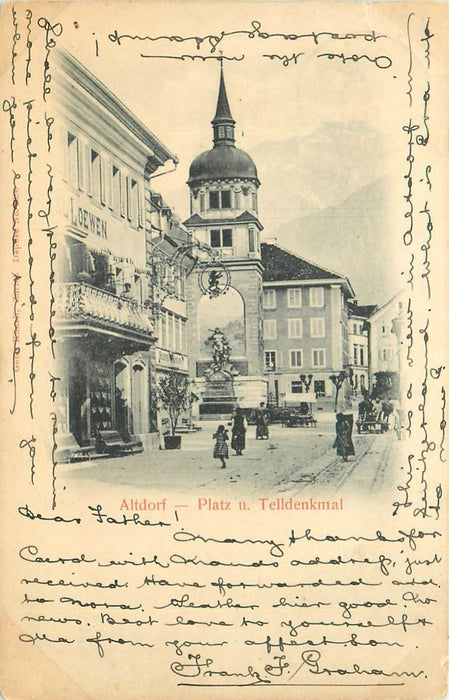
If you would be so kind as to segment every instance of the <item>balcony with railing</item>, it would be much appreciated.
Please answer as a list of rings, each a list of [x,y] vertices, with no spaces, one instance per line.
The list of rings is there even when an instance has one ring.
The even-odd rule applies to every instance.
[[[104,332],[108,330],[115,335],[119,335],[130,340],[145,341],[149,346],[155,339],[155,329],[154,324],[150,317],[150,311],[133,299],[118,296],[106,290],[94,287],[82,282],[55,284],[55,299],[56,325],[68,329],[72,328],[75,330],[81,326],[100,329]]]

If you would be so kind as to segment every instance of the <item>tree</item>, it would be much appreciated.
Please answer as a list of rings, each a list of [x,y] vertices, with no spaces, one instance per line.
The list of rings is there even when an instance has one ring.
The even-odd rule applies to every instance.
[[[190,391],[188,378],[182,375],[175,373],[170,373],[160,379],[156,388],[158,399],[163,408],[167,411],[170,422],[171,434],[174,435],[177,427],[179,417],[182,412],[190,409],[192,403],[196,398]]]
[[[390,398],[399,399],[399,377],[397,372],[381,371],[374,374],[374,384],[372,392],[372,397],[375,399],[385,400]]]
[[[337,411],[337,407],[338,397],[340,390],[344,383],[344,382],[348,377],[352,384],[352,370],[346,371],[348,370],[342,370],[337,374],[333,374],[329,376],[329,378],[335,386],[336,390],[334,408],[335,413]]]

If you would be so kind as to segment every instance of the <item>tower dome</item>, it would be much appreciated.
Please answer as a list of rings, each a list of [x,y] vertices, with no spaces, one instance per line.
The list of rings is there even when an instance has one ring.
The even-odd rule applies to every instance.
[[[256,167],[251,157],[245,152],[235,146],[235,121],[231,114],[226,91],[223,72],[223,65],[221,65],[220,76],[220,81],[216,113],[212,121],[213,131],[213,148],[200,154],[195,158],[190,166],[188,184],[191,187],[197,186],[206,181],[214,180],[241,179],[255,181],[256,185],[260,184],[258,179]]]
[[[256,166],[250,156],[244,151],[233,146],[225,145],[214,145],[213,148],[198,155],[193,161],[190,167],[188,185],[193,186],[198,185],[207,180],[238,179],[248,179],[258,181]]]

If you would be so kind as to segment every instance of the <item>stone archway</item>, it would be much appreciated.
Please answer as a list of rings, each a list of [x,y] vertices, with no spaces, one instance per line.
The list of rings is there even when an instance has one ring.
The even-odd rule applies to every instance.
[[[199,354],[202,359],[210,358],[211,350],[207,340],[215,328],[219,328],[225,336],[231,348],[231,358],[244,358],[246,354],[246,330],[245,307],[244,301],[240,293],[231,286],[225,294],[212,298],[205,296],[201,297],[198,307]]]

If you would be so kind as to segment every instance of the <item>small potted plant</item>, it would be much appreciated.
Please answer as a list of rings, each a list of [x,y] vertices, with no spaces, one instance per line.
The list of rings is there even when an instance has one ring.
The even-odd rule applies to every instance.
[[[180,414],[184,411],[188,411],[191,407],[192,397],[189,386],[188,378],[182,375],[174,373],[170,373],[160,379],[157,386],[157,395],[161,406],[167,411],[170,425],[170,434],[164,435],[164,443],[165,449],[180,449],[181,445],[181,435],[175,435]]]

